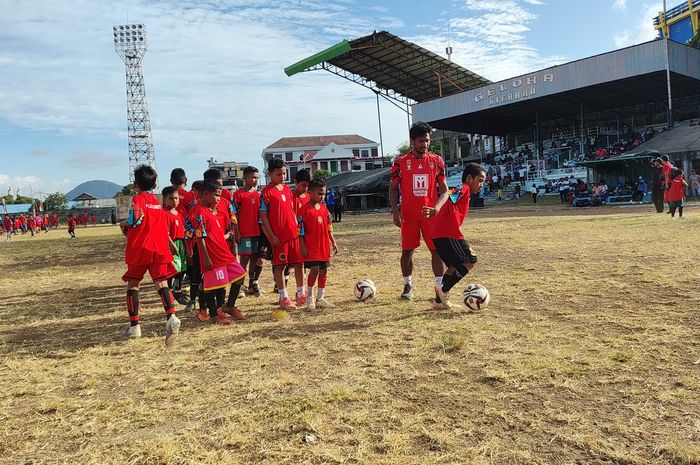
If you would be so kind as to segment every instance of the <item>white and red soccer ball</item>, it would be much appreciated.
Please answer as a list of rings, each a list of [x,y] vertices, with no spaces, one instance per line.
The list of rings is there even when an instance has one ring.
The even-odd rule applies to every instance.
[[[361,301],[365,301],[374,297],[375,297],[377,291],[375,285],[373,281],[369,279],[362,279],[357,281],[354,287],[354,293],[357,299]]]
[[[465,289],[463,293],[463,301],[465,305],[469,310],[474,311],[482,310],[486,308],[490,301],[490,295],[488,290],[481,284],[469,284]]]

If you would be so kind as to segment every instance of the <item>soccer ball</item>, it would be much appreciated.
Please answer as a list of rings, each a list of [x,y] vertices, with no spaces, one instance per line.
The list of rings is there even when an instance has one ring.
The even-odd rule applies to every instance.
[[[488,305],[490,300],[490,295],[488,290],[481,284],[469,284],[465,289],[463,293],[463,299],[464,303],[469,310],[473,311],[485,309]]]
[[[373,281],[369,279],[361,279],[355,284],[354,291],[355,295],[358,300],[363,301],[373,298],[376,294],[376,287]]]

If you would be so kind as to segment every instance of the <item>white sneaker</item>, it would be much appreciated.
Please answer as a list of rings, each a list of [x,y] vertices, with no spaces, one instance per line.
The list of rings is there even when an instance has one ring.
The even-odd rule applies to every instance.
[[[445,310],[449,309],[441,302],[439,304],[435,299],[431,299],[431,301],[432,309],[436,311]]]
[[[134,326],[130,326],[124,331],[123,336],[129,338],[140,338],[141,336],[141,329],[140,324],[138,324]]]
[[[445,308],[450,309],[454,307],[454,305],[450,302],[448,294],[442,291],[442,287],[435,287],[436,294],[439,298],[442,304]]]
[[[317,308],[315,299],[313,296],[309,296],[307,301],[306,304],[306,308],[309,310],[316,310],[316,308]]]
[[[335,308],[336,306],[328,301],[324,298],[319,298],[316,303],[317,307],[320,308]]]
[[[169,317],[166,323],[166,331],[165,342],[166,346],[171,346],[175,341],[179,333],[179,329],[181,325],[181,321],[174,314]]]

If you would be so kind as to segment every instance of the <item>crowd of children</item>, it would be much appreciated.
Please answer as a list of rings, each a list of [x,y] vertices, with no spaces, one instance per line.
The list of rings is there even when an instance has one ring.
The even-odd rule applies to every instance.
[[[13,215],[5,214],[4,218],[0,223],[0,232],[6,237],[6,241],[11,241],[13,235],[24,234],[30,233],[33,238],[38,233],[42,231],[46,233],[51,229],[56,229],[58,226],[58,217],[56,213],[50,215],[47,213],[34,213],[27,215],[22,213],[18,215]]]
[[[140,282],[148,271],[160,296],[166,315],[166,344],[170,345],[179,332],[180,321],[175,315],[175,301],[185,306],[184,311],[195,311],[200,321],[223,325],[230,325],[231,319],[242,322],[246,317],[236,304],[240,294],[259,297],[263,294],[258,281],[265,259],[271,261],[276,290],[279,294],[277,317],[284,316],[286,311],[305,304],[309,309],[334,307],[324,296],[332,251],[337,254],[338,248],[332,233],[332,217],[325,205],[326,185],[321,181],[311,181],[308,170],[297,172],[295,192],[285,184],[286,170],[283,160],[273,159],[267,168],[270,182],[262,191],[258,190],[259,173],[257,168],[246,167],[243,174],[244,186],[233,194],[224,188],[221,173],[215,169],[206,170],[200,180],[193,182],[190,191],[186,191],[187,179],[184,169],[176,168],[171,173],[171,185],[162,189],[162,204],[154,197],[157,175],[150,166],[140,166],[134,173],[134,183],[137,193],[133,199],[128,219],[121,223],[121,229],[127,239],[125,260],[128,268],[122,279],[127,282],[127,303],[130,325],[124,335],[131,337],[140,337],[139,309],[140,305]],[[291,270],[294,275],[296,290],[292,299],[287,289],[287,276]],[[184,279],[189,279],[189,296],[185,295],[182,285]],[[246,275],[250,285],[243,287]],[[305,283],[305,268],[310,271]]]

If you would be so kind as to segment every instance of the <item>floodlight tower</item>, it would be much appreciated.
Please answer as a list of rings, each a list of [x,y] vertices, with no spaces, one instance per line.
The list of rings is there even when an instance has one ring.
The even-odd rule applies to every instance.
[[[133,172],[136,167],[143,164],[155,167],[155,160],[152,139],[150,121],[147,105],[142,65],[142,59],[147,49],[146,28],[142,23],[113,26],[115,50],[126,66],[127,110],[129,151],[129,171],[130,181],[133,182]]]

